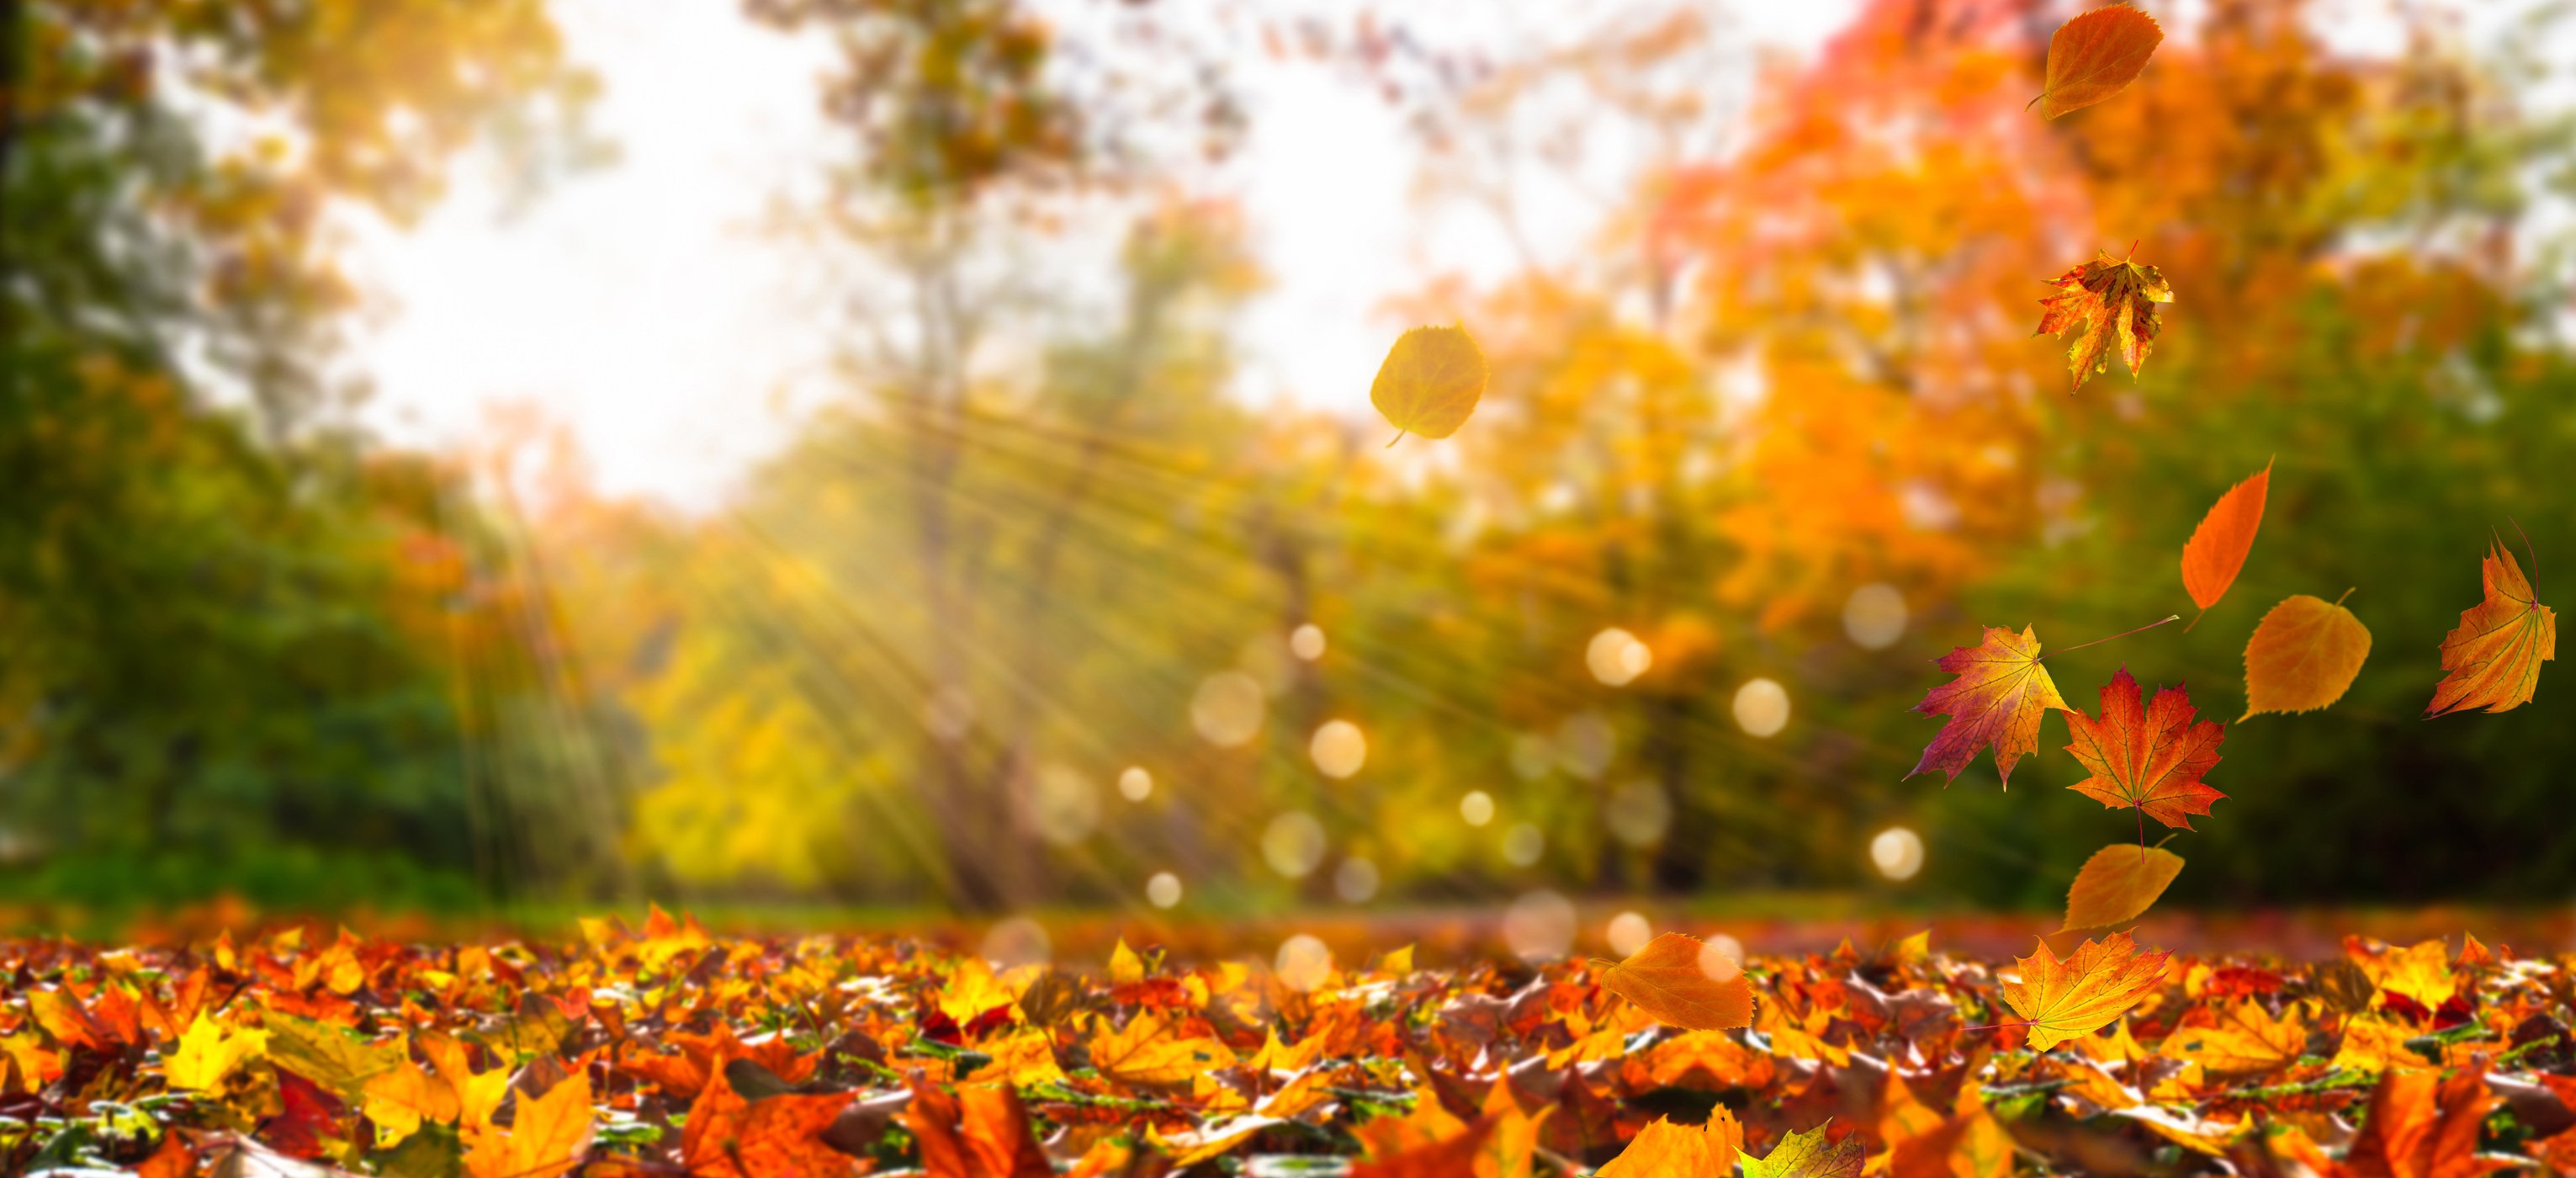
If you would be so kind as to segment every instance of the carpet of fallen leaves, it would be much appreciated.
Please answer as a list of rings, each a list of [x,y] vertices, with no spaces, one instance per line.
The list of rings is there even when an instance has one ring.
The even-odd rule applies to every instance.
[[[2270,1174],[2454,1176],[2510,1167],[2576,1173],[2576,1060],[2567,1041],[2573,959],[2530,959],[2465,938],[2399,948],[2357,938],[2317,965],[2174,954],[2160,988],[2102,1031],[2035,1054],[1996,996],[2013,963],[1954,958],[1918,934],[1877,948],[1749,960],[1759,1002],[1749,1029],[1690,1032],[1664,1027],[1596,983],[1599,964],[1490,960],[1451,969],[1419,968],[1410,949],[1292,979],[1244,962],[1177,963],[1120,945],[1103,973],[1010,969],[892,937],[728,938],[656,911],[642,927],[585,920],[580,941],[427,945],[291,930],[170,948],[101,948],[58,939],[0,942],[0,1169],[8,1173],[549,1175],[777,1175],[921,1172],[941,1178],[1164,1174],[1451,1176],[1766,1174]]]

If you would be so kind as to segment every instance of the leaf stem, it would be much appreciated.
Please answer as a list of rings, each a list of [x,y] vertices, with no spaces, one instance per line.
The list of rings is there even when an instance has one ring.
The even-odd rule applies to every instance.
[[[2357,586],[2347,589],[2333,604],[2339,608],[2343,603],[2351,594],[2357,590]]]
[[[2532,565],[2529,577],[2534,602],[2539,598],[2539,577],[2536,550],[2527,534],[2513,517],[2508,516],[2508,521],[2514,525],[2526,546],[2526,553]]]
[[[1400,441],[1407,431],[1401,428],[1399,428],[1396,434],[1386,445],[1385,449],[1390,449]]]
[[[2043,661],[2047,658],[2092,646],[2161,626],[2180,619],[2179,614],[2174,614],[2154,622],[2112,635],[2057,650],[2034,661]]]

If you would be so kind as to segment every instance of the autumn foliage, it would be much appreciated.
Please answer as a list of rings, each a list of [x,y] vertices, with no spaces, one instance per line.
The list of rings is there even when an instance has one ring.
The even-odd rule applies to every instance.
[[[1699,941],[1672,933],[1629,963],[1419,962],[1409,949],[1329,970],[1299,989],[1265,968],[1226,961],[1185,965],[1121,945],[1105,970],[1004,969],[918,943],[874,938],[751,939],[717,936],[655,910],[640,929],[592,919],[579,940],[415,945],[298,928],[171,948],[101,951],[52,940],[1,943],[0,1161],[9,1171],[118,1164],[160,1178],[233,1173],[697,1176],[848,1175],[909,1169],[938,1178],[1214,1173],[1302,1158],[1320,1173],[1476,1178],[1589,1168],[1615,1175],[1920,1173],[1996,1175],[2159,1166],[2177,1173],[2451,1174],[2499,1164],[2576,1165],[2576,1060],[2556,1011],[2571,963],[2480,945],[2348,943],[2342,956],[2313,965],[2142,952],[2119,933],[1996,964],[1948,956],[1918,936],[1872,950],[1750,959],[1728,973],[1743,997],[1728,1030],[1672,1026],[1618,971],[1700,965]]]

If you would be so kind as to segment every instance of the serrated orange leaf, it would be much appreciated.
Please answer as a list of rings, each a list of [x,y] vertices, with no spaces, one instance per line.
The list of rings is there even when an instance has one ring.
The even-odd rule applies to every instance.
[[[2540,663],[2554,659],[2555,612],[2537,602],[2534,588],[2511,553],[2497,539],[2482,563],[2483,601],[2461,615],[2460,625],[2448,633],[2441,646],[2441,666],[2447,672],[2425,714],[2430,718],[2466,708],[2484,707],[2489,713],[2510,710],[2534,699]]]
[[[2169,956],[2163,952],[2141,954],[2127,934],[2114,934],[2098,942],[2088,940],[2066,959],[2057,958],[2042,941],[2033,955],[2018,960],[2019,978],[2001,983],[2002,1000],[2028,1023],[2032,1051],[2045,1051],[2063,1041],[2086,1036],[2117,1019],[2160,982]]]
[[[2187,592],[2203,612],[2207,611],[2223,596],[2241,571],[2263,518],[2268,492],[2269,463],[2265,468],[2232,487],[2213,504],[2186,543],[2181,560],[2181,573]]]
[[[2144,68],[2163,38],[2159,24],[2148,14],[2122,3],[2081,14],[2060,26],[2052,36],[2047,58],[2044,91],[2033,103],[2050,119],[2105,100],[2126,88]]]
[[[1150,1014],[1139,1013],[1124,1028],[1112,1027],[1106,1019],[1097,1019],[1089,1050],[1093,1065],[1100,1073],[1125,1083],[1149,1086],[1187,1085],[1201,1072],[1234,1064],[1237,1058],[1222,1042],[1210,1037],[1181,1035],[1175,1026]]]
[[[1664,933],[1620,963],[1610,964],[1600,977],[1601,984],[1664,1023],[1695,1030],[1723,1030],[1751,1025],[1754,999],[1752,986],[1734,959],[1683,933]]]
[[[1719,1175],[1731,1173],[1742,1147],[1742,1129],[1725,1105],[1714,1105],[1705,1125],[1685,1126],[1662,1117],[1645,1127],[1618,1155],[1595,1172],[1601,1178],[1659,1178],[1666,1175]]]
[[[2147,910],[2177,876],[2185,863],[2178,855],[2160,848],[2144,848],[2122,842],[2106,846],[2089,857],[2070,888],[2064,924],[2059,931],[2104,927],[2132,920]]]
[[[1855,1136],[1837,1142],[1827,1139],[1825,1124],[1812,1129],[1788,1134],[1764,1159],[1745,1158],[1742,1163],[1744,1178],[1860,1178],[1866,1161],[1864,1143]]]
[[[2311,595],[2293,595],[2266,612],[2244,650],[2248,708],[2240,720],[2261,713],[2309,712],[2331,705],[2347,691],[2367,657],[2371,643],[2370,631],[2346,608]]]
[[[1487,1116],[1467,1125],[1461,1135],[1386,1157],[1374,1157],[1354,1162],[1347,1172],[1349,1178],[1477,1178],[1477,1164],[1487,1140],[1497,1128],[1497,1118]]]
[[[2211,804],[2227,796],[2200,780],[2220,759],[2217,750],[2225,735],[2216,721],[2192,722],[2196,712],[2183,685],[2160,689],[2151,702],[2142,707],[2140,687],[2123,666],[2101,692],[2099,717],[2069,711],[2068,722],[2073,741],[2067,749],[2093,776],[2069,788],[2102,802],[2107,808],[2136,808],[2140,813],[2142,845],[2144,818],[2152,818],[2169,827],[2189,830],[2191,814],[2209,814]]]
[[[452,1086],[405,1058],[397,1067],[369,1078],[363,1087],[363,1109],[376,1126],[378,1148],[392,1148],[417,1131],[423,1123],[454,1123],[461,1113],[459,1097]]]
[[[1409,330],[1398,339],[1382,363],[1371,388],[1372,403],[1399,431],[1397,441],[1407,432],[1435,439],[1451,436],[1472,415],[1487,384],[1487,365],[1479,346],[1462,326],[1423,326]]]
[[[2309,1030],[2298,1017],[2295,1005],[2276,1017],[2259,1001],[2247,999],[2216,1011],[2210,1024],[2177,1026],[2160,1048],[2160,1055],[2200,1065],[2208,1072],[2226,1075],[2263,1074],[2291,1066],[2305,1053]]]
[[[521,1091],[511,1127],[506,1134],[492,1127],[477,1134],[464,1161],[471,1178],[550,1178],[567,1173],[580,1161],[592,1135],[594,1113],[587,1076],[576,1070],[539,1096]]]
[[[2407,1178],[2466,1178],[2511,1166],[2510,1162],[2478,1156],[2484,1120],[2502,1101],[2492,1094],[2484,1077],[2475,1068],[2448,1075],[2426,1070],[2401,1069],[2385,1072],[2372,1092],[2367,1116],[2349,1150],[2347,1161],[2354,1174],[2403,1176]]]
[[[2106,371],[2115,343],[2121,359],[2135,376],[2161,330],[2156,304],[2173,302],[2173,292],[2158,269],[2102,252],[2092,261],[2078,265],[2050,284],[2061,292],[2040,300],[2044,315],[2034,335],[2062,335],[2080,324],[2085,328],[2068,349],[2071,388],[2079,388],[2094,372]]]
[[[2040,643],[2027,625],[2018,636],[2007,628],[1987,627],[1979,646],[1956,648],[1937,662],[1941,669],[1958,677],[1930,691],[1914,710],[1921,714],[1953,717],[1927,746],[1908,778],[1939,767],[1951,781],[1970,763],[1981,748],[1992,746],[1999,776],[2008,787],[2009,772],[2020,757],[2036,750],[2039,727],[2047,710],[2069,710],[2052,679],[2040,662]]]

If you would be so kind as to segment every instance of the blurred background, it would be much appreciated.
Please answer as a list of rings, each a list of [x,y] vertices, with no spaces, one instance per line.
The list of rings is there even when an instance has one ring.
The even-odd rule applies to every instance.
[[[2273,461],[2269,515],[2241,581],[2210,615],[2051,660],[2068,701],[2087,708],[2120,665],[2234,721],[2247,634],[2276,600],[2344,592],[2376,641],[2360,681],[2332,710],[2232,723],[2170,904],[2216,912],[2283,906],[2562,905],[2576,885],[2567,669],[2517,712],[2419,720],[2492,531],[2527,530],[2547,603],[2576,563],[2576,368],[2570,354],[2571,26],[2555,4],[2149,2],[2168,40],[2127,94],[2050,123],[2027,111],[2062,4],[2051,0],[1407,0],[3,0],[7,97],[0,152],[0,900],[45,918],[201,904],[482,913],[629,904],[952,921],[1093,913],[1186,926],[1294,912],[1358,922],[1467,910],[1557,921],[1568,899],[1703,911],[2050,911],[2091,852],[2135,832],[2080,794],[2058,717],[2006,793],[1986,757],[1954,783],[1903,778],[1940,724],[1910,711],[1982,625],[2030,626],[2054,649],[2185,612],[2178,550],[2217,494]],[[2128,242],[2177,292],[2151,360],[2067,392],[2063,342],[2030,338],[2045,280]],[[1463,321],[1493,362],[1484,405],[1453,439],[1387,441],[1366,392],[1384,348],[1409,325]]]

